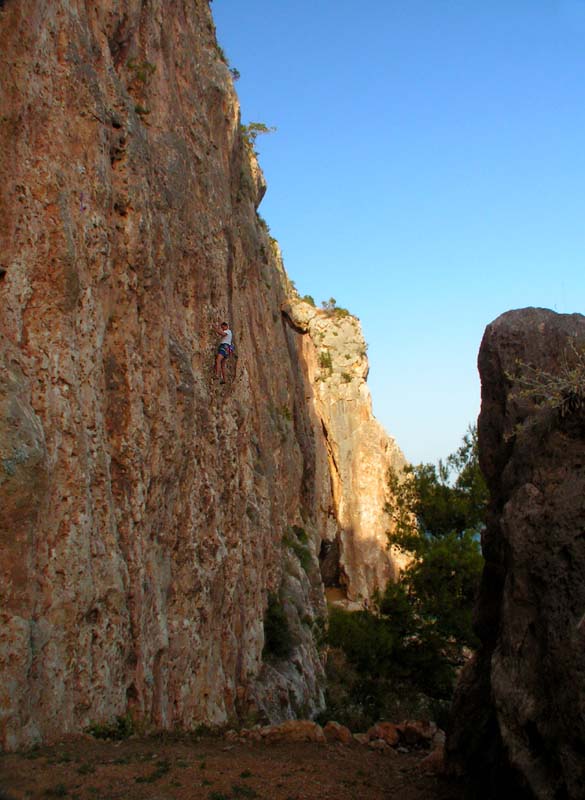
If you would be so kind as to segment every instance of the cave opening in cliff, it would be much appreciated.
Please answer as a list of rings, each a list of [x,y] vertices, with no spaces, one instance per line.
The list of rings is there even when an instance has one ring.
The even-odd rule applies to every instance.
[[[340,539],[337,535],[334,540],[323,540],[320,548],[319,557],[320,571],[327,595],[330,600],[331,593],[335,594],[335,599],[346,599],[346,583],[343,569],[340,564]]]

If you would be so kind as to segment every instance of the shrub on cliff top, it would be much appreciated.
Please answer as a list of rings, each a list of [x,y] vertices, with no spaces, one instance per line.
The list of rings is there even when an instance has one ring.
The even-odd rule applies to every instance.
[[[321,302],[322,309],[326,312],[328,316],[332,317],[341,318],[346,317],[350,315],[347,309],[342,307],[338,307],[335,298],[331,297],[329,300],[325,300]]]
[[[550,408],[559,412],[561,418],[570,413],[578,411],[585,406],[585,350],[577,347],[575,340],[570,340],[568,348],[563,352],[554,374],[520,360],[516,360],[516,374],[507,373],[506,377],[516,385],[516,391],[520,397],[530,398],[536,405]]]
[[[276,132],[276,127],[268,126],[264,123],[258,122],[250,122],[249,124],[240,124],[240,134],[246,146],[253,151],[256,156],[258,155],[255,147],[258,136],[265,135]]]

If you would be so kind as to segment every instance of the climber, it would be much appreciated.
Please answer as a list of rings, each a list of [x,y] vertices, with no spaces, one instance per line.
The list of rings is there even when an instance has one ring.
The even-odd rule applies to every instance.
[[[228,357],[233,353],[234,349],[232,343],[233,336],[227,322],[222,322],[220,326],[216,331],[221,338],[218,348],[215,361],[215,372],[217,377],[221,379],[221,383],[226,383],[225,364]]]

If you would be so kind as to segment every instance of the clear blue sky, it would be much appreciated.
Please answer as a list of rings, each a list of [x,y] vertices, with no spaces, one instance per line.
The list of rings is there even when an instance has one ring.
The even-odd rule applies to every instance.
[[[310,293],[318,302],[331,296],[361,319],[369,346],[371,387],[375,413],[412,462],[437,460],[455,449],[468,424],[477,418],[480,391],[475,359],[485,326],[505,310],[533,305],[563,312],[585,312],[585,0],[331,0],[214,0],[212,7],[221,45],[241,76],[237,84],[244,122],[261,121],[279,130],[257,141],[269,188],[260,210],[281,245],[287,269],[301,294]]]

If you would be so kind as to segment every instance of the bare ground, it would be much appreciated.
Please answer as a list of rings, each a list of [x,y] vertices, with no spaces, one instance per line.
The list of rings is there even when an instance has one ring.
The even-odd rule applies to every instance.
[[[348,746],[337,744],[248,742],[232,744],[218,737],[133,738],[120,742],[99,741],[88,737],[72,738],[58,745],[25,753],[0,755],[0,800],[22,800],[64,797],[70,800],[237,800],[249,798],[260,800],[415,800],[461,800],[462,794],[458,787],[439,777],[425,773],[419,764],[429,751],[398,753],[393,750],[378,752],[357,744]]]

